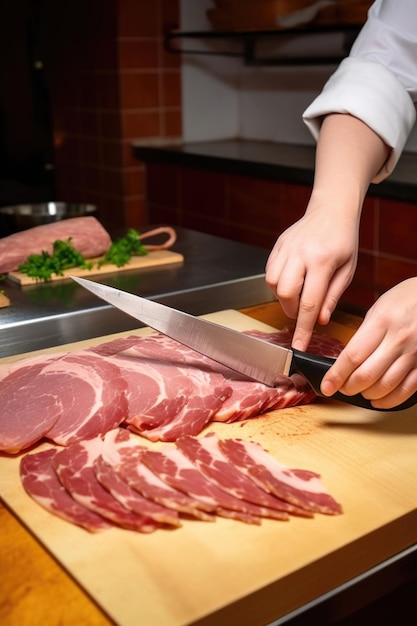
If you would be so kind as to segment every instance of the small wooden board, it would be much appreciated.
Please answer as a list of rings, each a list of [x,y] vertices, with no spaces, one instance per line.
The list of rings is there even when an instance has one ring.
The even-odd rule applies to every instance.
[[[129,271],[135,269],[141,269],[173,264],[180,263],[184,261],[183,255],[169,250],[158,250],[156,251],[150,251],[147,255],[141,256],[134,256],[127,264],[122,267],[118,267],[112,264],[106,264],[98,268],[97,265],[101,258],[89,259],[95,266],[90,270],[79,268],[72,268],[64,271],[62,275],[53,275],[50,282],[54,282],[66,279],[71,276],[88,277],[101,274]],[[8,277],[22,286],[36,284],[41,281],[30,277],[18,271],[8,273]]]
[[[10,304],[10,300],[5,294],[1,293],[0,294],[0,308],[8,307]]]

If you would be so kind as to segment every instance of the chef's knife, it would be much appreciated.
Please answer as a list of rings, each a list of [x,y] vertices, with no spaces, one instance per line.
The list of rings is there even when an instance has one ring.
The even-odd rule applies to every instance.
[[[72,279],[105,301],[153,329],[238,372],[249,378],[273,387],[282,374],[287,375],[297,372],[305,376],[317,395],[321,395],[320,386],[322,379],[335,360],[331,358],[285,348],[172,308],[167,306],[115,288],[72,275]],[[337,392],[331,398],[353,405],[375,410],[371,403],[360,394],[349,396]],[[417,403],[417,393],[402,404],[392,409],[382,410],[398,410],[407,408]]]

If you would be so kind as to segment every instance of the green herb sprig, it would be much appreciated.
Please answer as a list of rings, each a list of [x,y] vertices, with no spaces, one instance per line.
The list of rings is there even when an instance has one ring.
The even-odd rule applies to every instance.
[[[64,271],[71,268],[78,267],[85,269],[90,269],[94,266],[91,262],[87,262],[85,258],[71,245],[71,238],[64,240],[56,240],[53,244],[53,251],[52,255],[46,251],[42,251],[41,254],[31,254],[24,263],[19,266],[18,270],[23,273],[37,280],[50,281],[53,274],[62,276]]]
[[[147,248],[142,245],[140,241],[140,233],[133,228],[128,230],[126,235],[114,241],[98,265],[99,268],[105,264],[112,264],[121,267],[128,263],[132,256],[142,256],[148,254]]]

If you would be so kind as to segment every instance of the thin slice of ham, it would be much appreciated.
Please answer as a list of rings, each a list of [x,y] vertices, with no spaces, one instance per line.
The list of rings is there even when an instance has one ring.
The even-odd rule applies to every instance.
[[[121,477],[113,468],[111,464],[107,463],[100,454],[93,462],[93,469],[97,479],[112,495],[118,501],[129,510],[146,516],[161,524],[176,527],[181,526],[178,512],[158,504],[150,499],[144,497],[137,491],[136,491],[125,481]]]
[[[63,519],[79,526],[93,533],[112,528],[112,524],[100,515],[86,508],[75,500],[60,482],[52,465],[52,461],[58,452],[58,448],[52,448],[32,454],[27,454],[20,459],[20,474],[23,485],[28,495],[49,512]]]
[[[57,240],[64,240],[71,239],[71,245],[86,258],[92,258],[104,254],[109,248],[111,244],[111,239],[109,234],[94,216],[82,216],[54,222],[18,232],[0,239],[0,274],[9,272],[18,269],[19,265],[27,260],[28,256],[32,254],[41,254],[43,250],[52,255],[53,249],[53,243]]]
[[[62,484],[72,496],[76,500],[83,506],[109,520],[114,524],[123,528],[145,533],[153,532],[161,525],[154,520],[128,509],[112,496],[110,492],[97,480],[93,467],[94,461],[101,455],[102,445],[101,437],[74,444],[58,452],[52,460],[53,466]]]
[[[238,498],[219,487],[215,482],[211,481],[203,474],[195,466],[178,448],[166,445],[159,450],[146,450],[141,455],[141,462],[146,465],[165,482],[171,486],[182,491],[190,496],[208,503],[214,506],[216,514],[224,517],[236,519],[248,523],[260,524],[260,517],[267,517],[280,520],[289,520],[288,514],[256,505]]]
[[[271,493],[308,511],[331,515],[339,514],[343,511],[341,506],[324,488],[320,480],[320,475],[311,471],[300,469],[291,469],[280,463],[264,450],[259,443],[235,439],[218,440],[218,446],[231,463],[240,469],[257,484]]]
[[[24,456],[21,461],[20,470],[23,485],[29,495],[47,510],[92,532],[97,532],[113,525],[147,534],[159,528],[175,528],[181,526],[181,517],[199,520],[214,521],[219,516],[259,525],[264,517],[273,520],[289,520],[290,514],[310,518],[316,513],[335,514],[342,512],[341,506],[325,491],[316,473],[306,470],[293,470],[279,463],[258,444],[238,439],[221,440],[214,432],[202,437],[183,437],[175,444],[166,444],[155,449],[141,443],[141,439],[124,428],[110,430],[105,436],[72,444],[64,449],[53,448]]]
[[[201,472],[222,489],[240,499],[275,510],[304,517],[312,517],[312,513],[304,508],[290,503],[279,497],[275,497],[264,489],[260,487],[227,458],[222,452],[219,445],[220,438],[212,432],[203,437],[181,437],[176,441],[176,445],[195,466]]]
[[[130,336],[101,344],[97,347],[59,355],[25,358],[16,363],[3,365],[0,369],[0,401],[2,405],[2,422],[0,426],[0,451],[15,453],[25,449],[46,437],[63,446],[80,439],[95,437],[123,423],[150,441],[173,441],[185,435],[198,435],[210,421],[230,422],[256,417],[269,411],[312,402],[316,396],[304,378],[296,374],[282,378],[279,385],[273,388],[240,378],[237,373],[160,334],[145,337]],[[334,353],[342,349],[335,339],[324,340],[320,335],[316,348],[321,353]],[[262,338],[269,338],[280,343],[290,342],[289,335],[284,333],[263,334]]]
[[[314,354],[335,358],[339,355],[344,346],[344,344],[339,340],[330,336],[314,332],[310,341],[307,351]],[[248,334],[286,348],[291,348],[292,340],[294,332],[293,330],[286,329],[284,330],[276,331],[271,333],[257,330],[251,330]]]
[[[124,429],[117,429],[105,435],[102,453],[104,461],[112,465],[116,472],[134,489],[151,500],[185,515],[204,521],[214,521],[213,514],[215,507],[197,500],[168,485],[139,460],[146,447],[138,445],[137,438]]]
[[[29,357],[4,366],[0,380],[0,397],[1,413],[0,436],[0,450],[10,454],[19,452],[38,442],[54,425],[62,413],[62,404],[59,395],[47,385],[39,385],[38,381],[46,367],[60,358],[63,355],[55,355],[47,357],[43,356]]]
[[[104,358],[85,350],[71,353],[45,367],[38,379],[38,384],[54,390],[61,400],[62,410],[60,417],[46,434],[47,438],[60,445],[65,445],[77,441],[96,437],[119,425],[126,417],[128,409],[126,394],[127,383],[121,375],[119,368]]]
[[[99,354],[105,354],[107,361],[117,366],[127,384],[126,394],[128,403],[128,410],[126,414],[126,422],[134,425],[137,430],[144,428],[156,428],[171,421],[186,405],[193,390],[192,380],[182,371],[168,362],[148,359],[142,359],[123,354],[108,354],[107,347],[99,347],[90,349]]]
[[[121,376],[119,368],[97,354],[82,350],[73,352],[24,358],[6,366],[3,375],[0,379],[0,401],[2,408],[2,418],[0,428],[0,450],[9,453],[21,452],[44,437],[64,446],[76,440],[96,437],[119,425],[127,415],[126,382]]]

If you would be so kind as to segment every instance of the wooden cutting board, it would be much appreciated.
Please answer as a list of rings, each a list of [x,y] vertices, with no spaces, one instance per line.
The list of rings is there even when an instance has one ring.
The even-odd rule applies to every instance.
[[[101,258],[89,259],[95,266],[90,270],[78,268],[72,268],[64,271],[62,275],[58,275],[54,274],[51,278],[51,282],[54,282],[66,279],[72,275],[76,276],[87,277],[117,272],[124,272],[136,269],[142,269],[181,263],[185,260],[182,254],[168,250],[159,250],[155,251],[150,251],[147,255],[141,256],[134,256],[126,265],[119,267],[112,264],[105,264],[98,268],[97,265]],[[8,277],[21,285],[29,285],[39,283],[39,281],[20,272],[15,271],[8,273]]]
[[[261,528],[220,518],[214,523],[186,521],[181,529],[142,535],[116,528],[94,536],[47,513],[28,497],[21,486],[18,471],[20,458],[0,457],[0,496],[27,527],[109,616],[120,626],[183,626],[192,624],[220,626],[233,623],[248,626],[265,624],[314,599],[412,544],[417,541],[417,465],[415,461],[417,442],[417,409],[402,412],[380,413],[325,400],[308,406],[281,410],[243,423],[214,425],[209,428],[221,436],[238,437],[259,442],[284,464],[320,472],[324,485],[344,507],[343,515],[335,517],[317,516],[313,519],[292,518],[289,522],[263,521]],[[222,311],[205,317],[240,330],[271,328],[235,311]],[[69,350],[101,342],[102,338],[68,346]],[[143,329],[135,332],[141,335],[152,331]],[[62,351],[61,347],[44,352]],[[2,362],[15,360],[10,356]]]

